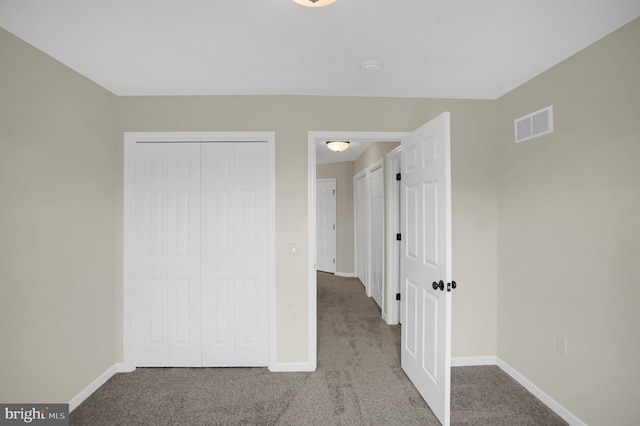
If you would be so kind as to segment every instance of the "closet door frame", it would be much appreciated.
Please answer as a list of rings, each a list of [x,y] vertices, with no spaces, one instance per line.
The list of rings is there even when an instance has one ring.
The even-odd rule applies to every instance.
[[[268,263],[268,335],[269,369],[276,364],[275,293],[275,132],[124,132],[123,204],[123,276],[122,299],[123,361],[117,371],[126,372],[135,371],[134,337],[135,323],[134,307],[135,301],[135,248],[134,244],[135,169],[135,144],[156,142],[160,143],[213,142],[231,142],[235,143],[250,142],[266,142],[268,147],[268,169],[269,178],[268,201],[269,226],[268,233],[269,258]]]

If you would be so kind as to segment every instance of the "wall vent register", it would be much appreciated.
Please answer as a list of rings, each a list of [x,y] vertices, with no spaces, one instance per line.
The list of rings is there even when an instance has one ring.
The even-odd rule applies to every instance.
[[[527,115],[521,117],[514,120],[515,140],[516,143],[522,142],[531,139],[553,132],[553,105],[549,106]]]

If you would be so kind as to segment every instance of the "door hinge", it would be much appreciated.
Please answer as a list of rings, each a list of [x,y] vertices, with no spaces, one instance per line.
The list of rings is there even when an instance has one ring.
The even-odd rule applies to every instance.
[[[399,301],[401,300],[401,293],[397,293],[396,296],[396,300]]]
[[[401,180],[401,173],[397,173],[396,176],[396,180],[399,181]]]
[[[399,233],[397,234],[396,235],[396,239],[397,241],[401,241],[401,234]]]
[[[337,195],[336,194],[336,190],[333,190],[333,196]]]
[[[336,228],[335,223],[333,226],[333,230],[337,229]]]
[[[333,264],[337,263],[336,262],[336,260],[334,257],[333,259]]]

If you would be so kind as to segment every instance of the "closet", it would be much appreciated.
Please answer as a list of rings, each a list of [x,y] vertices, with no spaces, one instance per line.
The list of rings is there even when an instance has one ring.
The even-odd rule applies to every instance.
[[[177,143],[137,143],[135,147],[134,252],[135,281],[134,286],[134,358],[136,366],[266,366],[268,362],[268,187],[269,180],[267,142],[181,142]]]

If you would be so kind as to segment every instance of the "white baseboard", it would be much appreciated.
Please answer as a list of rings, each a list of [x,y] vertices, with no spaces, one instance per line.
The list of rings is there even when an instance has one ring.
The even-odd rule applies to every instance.
[[[70,413],[114,375],[119,372],[130,372],[132,370],[122,363],[116,363],[109,368],[94,380],[73,398],[69,402],[69,411]]]
[[[335,274],[336,276],[345,277],[355,277],[355,273],[353,272],[348,273],[346,272],[340,272],[336,271]]]
[[[470,366],[497,365],[497,356],[478,356],[476,357],[453,357],[451,360],[451,367]]]
[[[473,366],[496,365],[517,382],[528,390],[532,394],[540,400],[550,409],[566,421],[572,426],[586,426],[586,423],[581,420],[567,409],[518,372],[497,356],[480,356],[478,357],[453,357],[451,360],[452,367]]]
[[[399,321],[397,319],[393,321],[391,321],[390,322],[388,313],[383,312],[382,314],[382,318],[385,322],[386,324],[391,325],[398,325],[399,323]]]
[[[498,357],[496,365],[529,391],[532,394],[542,401],[547,406],[572,426],[586,426],[586,423],[580,419],[563,406],[542,390],[514,369]]]
[[[290,363],[276,363],[268,367],[271,372],[312,372],[316,370],[316,367],[309,362],[294,362]]]
[[[526,378],[497,356],[480,356],[476,357],[453,357],[450,364],[454,367],[467,366],[473,366],[496,365],[531,393],[539,399],[548,407],[571,425],[574,426],[587,426],[585,422],[580,419],[542,390]],[[73,398],[69,402],[69,411],[71,412],[114,375],[119,372],[131,372],[136,368],[123,363],[116,363],[104,372],[94,380]],[[309,372],[317,370],[310,362],[296,362],[294,363],[277,363],[268,367],[271,372]]]

